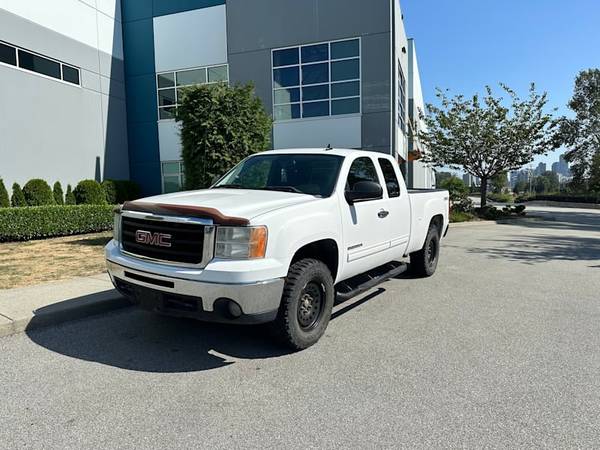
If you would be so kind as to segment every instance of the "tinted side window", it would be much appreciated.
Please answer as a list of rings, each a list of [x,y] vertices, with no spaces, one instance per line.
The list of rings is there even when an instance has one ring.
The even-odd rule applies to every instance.
[[[393,166],[391,162],[386,159],[380,158],[379,161],[380,166],[383,173],[387,191],[388,191],[388,196],[391,198],[400,196],[400,186]]]
[[[375,166],[371,159],[367,157],[360,157],[353,162],[349,172],[346,186],[346,190],[353,190],[354,186],[357,182],[366,181],[379,182]]]

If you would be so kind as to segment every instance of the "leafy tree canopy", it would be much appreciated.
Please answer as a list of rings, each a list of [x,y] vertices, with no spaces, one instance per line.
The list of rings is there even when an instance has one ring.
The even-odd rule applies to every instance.
[[[265,111],[261,102],[254,94],[252,85],[240,86],[229,86],[225,84],[205,85],[185,89],[182,104],[178,107],[177,118],[181,125],[182,156],[184,163],[184,171],[186,188],[195,189],[208,187],[215,177],[220,177],[241,160],[252,154],[269,148],[271,136],[272,119]]]
[[[429,150],[424,159],[436,167],[447,166],[453,169],[462,169],[481,179],[481,204],[485,206],[488,181],[500,173],[519,169],[533,160],[536,155],[544,154],[557,147],[554,130],[557,123],[546,110],[548,101],[546,93],[537,94],[535,84],[531,84],[528,97],[522,100],[516,92],[504,84],[500,84],[502,91],[507,95],[507,99],[495,96],[491,87],[486,86],[484,96],[476,94],[469,98],[462,95],[450,97],[442,90],[436,90],[441,106],[427,105],[428,114],[424,118],[427,128],[420,132],[420,137]]]

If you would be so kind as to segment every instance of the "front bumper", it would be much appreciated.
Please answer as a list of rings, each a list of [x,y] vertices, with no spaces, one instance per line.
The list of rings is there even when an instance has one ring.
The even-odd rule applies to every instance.
[[[108,272],[115,287],[133,302],[146,309],[173,316],[194,318],[207,321],[239,323],[258,323],[267,322],[275,319],[280,303],[283,290],[284,280],[280,278],[252,283],[241,283],[235,284],[203,282],[165,276],[128,268],[108,260],[107,264]],[[236,303],[242,312],[239,316],[231,314],[229,308],[230,301]]]

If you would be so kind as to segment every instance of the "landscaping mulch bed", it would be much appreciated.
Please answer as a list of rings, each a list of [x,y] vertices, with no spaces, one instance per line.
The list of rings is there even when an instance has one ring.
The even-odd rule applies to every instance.
[[[23,242],[0,243],[0,289],[6,289],[31,285],[43,282],[67,279],[82,276],[94,275],[106,271],[103,248],[111,240],[112,232],[97,233]]]

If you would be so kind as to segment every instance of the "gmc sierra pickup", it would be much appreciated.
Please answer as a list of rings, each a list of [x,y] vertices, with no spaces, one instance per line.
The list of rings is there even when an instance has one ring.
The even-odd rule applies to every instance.
[[[327,328],[335,298],[348,299],[409,268],[422,276],[432,276],[438,263],[441,239],[448,229],[449,194],[442,190],[407,190],[397,162],[390,156],[373,152],[327,148],[282,150],[259,153],[245,159],[208,189],[156,196],[126,203],[115,213],[114,238],[105,248],[109,275],[116,288],[136,305],[164,314],[210,321],[252,324],[270,322],[277,336],[294,349],[303,349],[317,342]],[[410,257],[410,267],[403,261]]]

